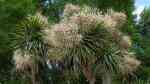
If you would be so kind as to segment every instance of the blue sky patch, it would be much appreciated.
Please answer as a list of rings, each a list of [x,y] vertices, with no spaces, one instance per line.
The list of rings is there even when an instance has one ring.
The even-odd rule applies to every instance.
[[[149,7],[150,5],[150,0],[135,0],[135,8],[136,8],[134,12],[135,15],[136,13],[138,17],[137,18],[137,19],[141,18],[139,16],[142,11],[143,11],[144,7]]]

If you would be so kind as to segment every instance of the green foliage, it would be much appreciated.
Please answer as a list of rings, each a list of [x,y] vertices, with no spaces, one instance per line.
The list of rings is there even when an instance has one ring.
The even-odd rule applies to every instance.
[[[30,14],[33,13],[34,13],[36,6],[35,2],[34,4],[32,0],[22,0],[21,2],[18,0],[13,0],[9,1],[3,0],[1,1],[0,2],[0,6],[1,4],[0,10],[1,14],[0,15],[0,26],[1,24],[0,31],[1,32],[0,36],[2,40],[0,46],[1,44],[1,47],[2,51],[0,51],[0,52],[4,53],[3,52],[8,51],[4,49],[9,49],[9,45],[8,45],[10,42],[9,38],[8,40],[9,34],[13,29],[14,31],[14,28],[16,24],[17,23],[27,15],[30,13]]]
[[[143,55],[146,59],[144,60],[143,61],[147,64],[149,64],[149,62],[145,60],[147,59],[148,60],[150,52],[149,54],[150,47],[149,49],[150,43],[150,39],[149,41],[150,35],[149,37],[150,30],[149,32],[150,28],[150,14],[149,16],[150,12],[150,8],[145,8],[141,15],[141,18],[138,25],[139,30],[139,34],[140,33],[142,38],[139,42],[139,46],[142,48],[144,53],[142,54],[141,59]]]
[[[149,38],[150,37],[149,33],[150,31],[150,27],[149,29],[150,25],[150,6],[149,8],[145,8],[142,13],[141,16],[141,18],[139,22],[140,29],[140,33],[146,38]]]
[[[17,0],[0,0],[0,39],[1,37],[0,46],[0,66],[4,66],[0,68],[0,81],[6,80],[10,79],[10,74],[12,70],[11,70],[13,66],[11,62],[12,62],[11,59],[12,54],[13,54],[10,46],[11,42],[10,38],[9,40],[10,35],[9,35],[14,29],[16,24],[30,13],[31,14],[35,12],[36,6],[36,1],[32,0],[21,0],[23,1]]]
[[[142,69],[137,73],[138,77],[144,80],[145,79],[149,79],[150,75],[149,69],[150,65],[150,61],[149,63],[150,57],[150,52],[149,54],[150,48],[150,30],[149,32],[150,28],[150,8],[148,7],[149,8],[145,8],[142,13],[141,15],[141,19],[140,19],[138,24],[137,25],[138,30],[137,32],[139,35],[139,37],[136,43],[136,48],[135,46],[138,58],[142,61],[142,65],[143,65]]]
[[[46,24],[43,19],[45,17],[41,17],[39,14],[35,16],[30,16],[27,18],[26,18],[17,25],[15,29],[15,30],[14,34],[13,32],[14,38],[12,38],[14,42],[11,42],[15,44],[12,46],[17,47],[18,45],[18,49],[19,48],[23,47],[24,48],[28,46],[28,47],[31,46],[32,45],[35,46],[34,43],[34,41],[36,41],[35,44],[41,40],[41,35],[40,35],[42,30],[46,27]],[[31,43],[31,44],[30,46],[30,41]]]

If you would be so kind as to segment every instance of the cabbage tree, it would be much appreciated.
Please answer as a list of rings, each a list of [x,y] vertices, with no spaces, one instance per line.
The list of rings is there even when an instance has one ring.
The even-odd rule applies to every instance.
[[[65,58],[66,58],[76,66],[75,70],[76,69],[80,69],[90,84],[95,84],[96,80],[94,70],[96,70],[92,68],[93,65],[97,65],[96,66],[97,71],[101,73],[103,81],[103,84],[111,84],[111,74],[116,72],[120,73],[125,76],[126,76],[136,70],[136,69],[140,63],[140,62],[135,59],[134,57],[134,53],[130,52],[129,49],[132,44],[132,43],[129,36],[124,34],[120,30],[125,22],[126,22],[126,15],[122,13],[118,12],[114,12],[114,11],[110,9],[107,14],[103,14],[96,8],[91,8],[87,6],[79,7],[80,6],[75,6],[71,4],[67,4],[65,7],[63,15],[61,20],[59,23],[52,25],[48,28],[43,31],[46,34],[42,37],[44,38],[44,42],[48,44],[49,46],[49,51],[48,49],[50,59],[61,60]]]
[[[93,8],[86,6],[81,7],[72,5],[73,4],[66,4],[63,15],[59,23],[49,25],[45,17],[40,15],[36,16],[30,16],[18,26],[19,30],[17,30],[15,34],[17,39],[15,39],[16,47],[17,49],[14,54],[16,69],[23,71],[27,70],[31,71],[32,75],[33,84],[40,84],[36,78],[36,74],[38,73],[37,68],[37,62],[41,61],[43,62],[47,61],[47,59],[51,60],[55,60],[59,61],[68,60],[63,63],[71,63],[72,71],[82,71],[85,77],[90,84],[95,84],[96,80],[96,74],[100,73],[103,84],[112,84],[112,74],[116,73],[121,74],[124,76],[128,76],[128,74],[132,74],[136,69],[139,66],[140,62],[134,58],[134,53],[130,52],[129,49],[132,44],[129,36],[125,34],[120,30],[126,22],[126,15],[120,12],[115,12],[110,9],[105,15],[96,8]],[[22,59],[22,61],[19,60]]]

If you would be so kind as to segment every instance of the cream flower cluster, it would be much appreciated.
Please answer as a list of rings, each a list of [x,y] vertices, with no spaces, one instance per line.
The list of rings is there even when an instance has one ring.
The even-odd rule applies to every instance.
[[[21,71],[23,71],[30,68],[33,63],[32,56],[32,55],[26,52],[23,52],[23,51],[19,49],[15,51],[14,54],[13,59],[15,63],[16,69],[16,70]]]

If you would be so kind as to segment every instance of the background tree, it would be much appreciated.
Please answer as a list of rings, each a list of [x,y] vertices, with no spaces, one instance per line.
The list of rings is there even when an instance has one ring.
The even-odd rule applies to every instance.
[[[150,37],[150,34],[149,36],[150,32],[150,8],[148,7],[146,7],[141,14],[141,17],[137,25],[138,30],[137,33],[138,33],[140,38],[138,39],[136,45],[137,43],[136,51],[137,49],[137,54],[139,59],[142,60],[143,63],[142,64],[143,66],[141,71],[138,72],[141,74],[137,74],[140,76],[137,76],[143,80],[148,80],[150,75],[149,69],[150,71],[149,64],[150,64],[148,60],[150,59],[149,55],[150,53],[149,54],[150,48],[149,49],[150,43],[150,39],[149,41]]]
[[[5,0],[1,0],[0,3],[1,6],[0,7],[0,36],[1,39],[0,44],[0,66],[2,66],[2,68],[0,68],[0,81],[2,82],[6,80],[10,79],[10,75],[12,66],[11,59],[12,55],[12,51],[10,46],[11,40],[9,38],[10,35],[9,35],[15,28],[16,23],[17,23],[25,17],[27,16],[25,15],[31,14],[35,11],[36,7],[36,1],[32,0],[21,0],[23,1],[17,0],[11,0],[7,1]]]

